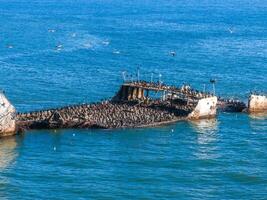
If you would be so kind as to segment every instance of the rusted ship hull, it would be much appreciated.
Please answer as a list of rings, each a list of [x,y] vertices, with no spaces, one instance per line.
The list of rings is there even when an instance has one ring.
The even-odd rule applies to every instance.
[[[196,108],[190,107],[182,107],[180,108],[160,105],[156,102],[148,105],[144,104],[123,103],[113,102],[103,102],[96,104],[89,104],[65,107],[60,109],[53,110],[39,111],[17,115],[17,125],[20,130],[31,129],[47,129],[70,128],[101,128],[105,129],[124,128],[133,128],[154,126],[158,126],[184,120],[191,119],[189,120],[214,117],[216,114],[216,106],[208,109],[202,107],[198,105]],[[216,101],[215,103],[212,105],[216,105]]]
[[[111,100],[98,103],[69,106],[56,109],[43,110],[26,113],[17,113],[15,121],[14,115],[15,109],[8,101],[8,107],[11,115],[6,115],[2,124],[6,127],[2,132],[3,134],[13,134],[16,129],[21,131],[31,129],[47,129],[70,128],[101,128],[105,129],[122,128],[130,128],[154,126],[158,126],[183,120],[192,120],[215,117],[216,114],[217,96],[209,96],[205,94],[201,94],[190,89],[183,89],[166,86],[159,84],[154,84],[146,83],[127,83],[122,85],[118,93]],[[162,92],[161,98],[157,99],[151,99],[148,92]]]
[[[262,112],[267,111],[267,96],[265,95],[257,95],[253,94],[251,95],[250,96],[248,102],[248,112],[251,113],[258,112]]]
[[[241,101],[237,100],[221,99],[219,99],[217,103],[217,106],[218,110],[219,110],[223,112],[243,112],[247,110],[247,107],[245,103]]]
[[[179,121],[181,120],[209,118],[214,117],[216,114],[217,97],[213,96],[200,98],[195,98],[192,91],[188,91],[188,93],[177,88],[171,88],[167,86],[157,85],[149,83],[127,83],[122,85],[117,94],[109,101],[102,102],[95,104],[87,104],[74,106],[70,106],[54,110],[38,111],[30,113],[18,114],[17,119],[17,123],[20,129],[58,128],[103,128],[107,129],[116,128],[130,128],[139,127],[156,126]],[[151,99],[149,96],[149,92],[162,92],[164,95],[162,99]],[[176,98],[167,98],[165,93],[176,94]]]

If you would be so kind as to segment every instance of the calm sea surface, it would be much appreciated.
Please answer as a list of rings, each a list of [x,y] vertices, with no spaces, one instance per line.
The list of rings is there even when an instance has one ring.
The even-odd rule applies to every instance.
[[[134,74],[139,65],[142,78],[149,80],[152,72],[156,81],[160,73],[165,83],[177,85],[187,82],[201,90],[204,84],[210,91],[209,78],[217,78],[216,92],[219,96],[236,97],[245,100],[251,90],[267,90],[267,1],[253,0],[234,1],[190,0],[181,1],[147,0],[124,1],[118,0],[0,0],[0,87],[4,90],[19,112],[79,103],[98,101],[112,96],[118,89],[122,81],[121,74],[123,70]],[[0,140],[0,199],[175,199],[267,199],[267,116],[249,116],[245,114],[230,114],[220,113],[216,120],[206,120],[192,123],[184,122],[162,127],[140,129],[100,130],[85,130],[29,131],[20,136]],[[176,51],[176,57],[170,56],[169,51]]]

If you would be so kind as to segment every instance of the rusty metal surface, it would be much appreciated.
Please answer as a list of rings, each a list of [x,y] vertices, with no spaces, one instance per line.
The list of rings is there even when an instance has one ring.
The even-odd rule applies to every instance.
[[[253,95],[250,95],[248,102],[248,112],[259,112],[266,111],[267,109],[267,96],[263,95],[257,95],[251,94]]]

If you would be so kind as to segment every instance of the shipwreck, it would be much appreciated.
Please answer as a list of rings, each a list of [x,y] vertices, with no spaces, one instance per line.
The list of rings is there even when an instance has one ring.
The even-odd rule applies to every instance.
[[[123,82],[117,94],[109,100],[95,103],[74,105],[51,109],[41,110],[23,113],[16,112],[15,108],[11,104],[7,99],[4,94],[1,94],[2,99],[1,110],[1,127],[0,132],[1,136],[8,135],[12,135],[18,132],[30,129],[46,129],[69,128],[102,128],[106,129],[119,128],[129,128],[153,126],[157,126],[184,120],[192,120],[204,118],[211,118],[216,116],[217,104],[217,97],[211,94],[201,92],[193,89],[189,86],[185,85],[179,88],[158,83],[142,81]]]
[[[238,100],[233,100],[218,98],[213,93],[203,92],[194,89],[187,85],[180,87],[166,85],[161,82],[133,81],[125,81],[120,87],[117,93],[109,100],[93,103],[74,105],[57,108],[33,111],[24,113],[16,112],[14,106],[9,102],[4,93],[0,93],[0,136],[4,136],[13,135],[22,131],[32,129],[48,129],[71,128],[101,128],[105,129],[124,128],[133,128],[153,126],[158,126],[184,120],[196,120],[206,118],[214,118],[219,110],[227,112],[252,112],[266,109],[266,96],[261,96],[251,95],[249,99],[248,106],[243,102]]]

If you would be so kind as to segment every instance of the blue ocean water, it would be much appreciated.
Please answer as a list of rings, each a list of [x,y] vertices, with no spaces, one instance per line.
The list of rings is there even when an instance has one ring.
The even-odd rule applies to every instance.
[[[267,91],[267,2],[256,0],[231,1],[207,0],[202,1],[192,0],[179,1],[175,0],[137,0],[133,1],[105,0],[0,0],[0,87],[5,90],[10,100],[19,111],[26,111],[78,103],[98,101],[112,96],[118,89],[122,81],[121,72],[134,73],[140,67],[141,78],[149,80],[152,72],[155,80],[161,73],[163,82],[178,85],[186,82],[201,90],[204,84],[210,89],[209,78],[217,78],[216,91],[218,95],[229,97],[237,97],[245,101],[251,90]],[[100,130],[57,130],[29,131],[20,136],[0,140],[0,199],[185,199],[267,199],[267,121],[265,116],[251,116],[244,114],[232,114],[220,113],[216,120],[205,120],[197,122],[183,122],[162,127],[140,129]],[[177,56],[170,56],[169,51],[175,51]]]

